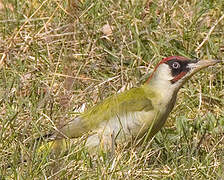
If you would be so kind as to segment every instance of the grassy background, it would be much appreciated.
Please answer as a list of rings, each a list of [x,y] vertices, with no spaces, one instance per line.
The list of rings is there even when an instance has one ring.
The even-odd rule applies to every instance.
[[[152,141],[141,147],[132,147],[125,149],[119,147],[112,158],[105,154],[89,155],[80,142],[82,139],[77,140],[64,156],[52,157],[47,153],[41,157],[36,150],[40,145],[35,139],[67,121],[76,115],[79,108],[92,106],[104,98],[120,90],[136,86],[143,83],[158,61],[167,56],[174,55],[181,55],[191,58],[210,59],[223,59],[224,45],[224,1],[194,0],[163,0],[107,0],[64,1],[48,0],[43,1],[31,0],[0,0],[0,137],[0,179],[148,179],[224,179],[224,157],[224,72],[223,63],[198,73],[180,90],[177,105],[171,114],[165,127],[155,137]]]

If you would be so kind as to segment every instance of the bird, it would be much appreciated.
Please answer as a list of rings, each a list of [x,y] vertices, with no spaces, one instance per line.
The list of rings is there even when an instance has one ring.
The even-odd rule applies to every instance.
[[[219,60],[207,60],[191,59],[180,56],[171,56],[162,59],[156,66],[154,70],[144,84],[139,87],[134,88],[112,95],[96,105],[88,109],[52,133],[42,136],[42,139],[46,139],[48,142],[41,146],[41,152],[45,147],[56,149],[61,146],[64,146],[63,140],[66,140],[81,137],[86,135],[85,146],[89,149],[99,148],[105,150],[110,150],[116,144],[134,141],[139,142],[139,140],[152,138],[164,125],[170,113],[174,107],[177,99],[177,94],[180,89],[186,82],[189,79],[197,72],[207,67],[212,66],[221,61]]]

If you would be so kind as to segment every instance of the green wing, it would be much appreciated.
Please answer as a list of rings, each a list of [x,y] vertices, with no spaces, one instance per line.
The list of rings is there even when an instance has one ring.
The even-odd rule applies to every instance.
[[[80,137],[84,134],[97,128],[102,122],[106,122],[112,118],[116,116],[121,116],[126,114],[130,112],[147,111],[149,111],[153,109],[153,105],[152,104],[151,99],[154,95],[153,93],[149,91],[145,91],[144,86],[137,88],[133,88],[127,91],[117,94],[105,99],[105,100],[98,104],[99,105],[94,106],[86,111],[78,117],[66,124],[60,129],[61,134],[62,134],[70,138]]]
[[[120,116],[130,112],[145,111],[149,111],[153,109],[153,106],[150,97],[153,95],[149,93],[146,94],[143,87],[139,87],[141,88],[134,88],[124,92],[112,96],[106,99],[97,105],[89,109],[77,118],[70,122],[61,129],[62,133],[71,138],[82,136],[85,133],[91,131],[95,129],[99,126],[100,123],[105,122],[112,118],[116,116]]]

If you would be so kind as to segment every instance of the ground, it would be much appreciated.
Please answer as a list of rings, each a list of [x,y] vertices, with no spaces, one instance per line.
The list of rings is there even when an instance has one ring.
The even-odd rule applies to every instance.
[[[57,1],[53,0],[38,1],[34,0],[28,1],[0,0],[0,143],[0,179],[224,179],[224,157],[224,69],[223,63],[202,71],[193,77],[179,92],[178,101],[165,126],[152,140],[139,147],[131,147],[125,148],[120,144],[112,156],[105,153],[99,153],[93,156],[83,148],[82,138],[77,140],[64,154],[56,157],[47,152],[40,155],[37,151],[41,144],[36,139],[63,124],[84,109],[119,91],[138,86],[145,81],[157,63],[164,57],[174,55],[203,59],[223,59],[224,45],[224,1],[192,0],[169,1],[165,0],[110,0],[106,1],[84,0]]]

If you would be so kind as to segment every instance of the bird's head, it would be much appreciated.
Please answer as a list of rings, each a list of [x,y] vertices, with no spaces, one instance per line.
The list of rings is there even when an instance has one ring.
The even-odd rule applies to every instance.
[[[162,88],[170,88],[174,90],[178,90],[189,78],[197,72],[202,69],[220,62],[219,60],[192,60],[184,57],[178,56],[172,56],[165,58],[159,62],[154,71],[146,83],[155,84],[153,85],[159,86]]]

